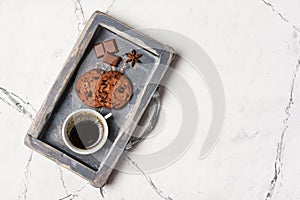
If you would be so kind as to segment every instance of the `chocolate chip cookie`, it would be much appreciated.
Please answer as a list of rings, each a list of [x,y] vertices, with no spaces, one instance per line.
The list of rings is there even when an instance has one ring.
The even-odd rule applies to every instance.
[[[126,105],[126,104],[130,99],[132,95],[132,86],[130,80],[123,74],[117,71],[110,71],[102,74],[98,83],[96,97],[99,101],[99,105],[103,107],[110,108],[119,109]]]
[[[98,83],[100,79],[100,77],[103,73],[103,70],[99,69],[95,69],[91,70],[82,75],[78,80],[75,87],[77,95],[81,101],[87,105],[87,106],[97,108],[95,107],[99,107],[102,105],[97,97],[96,91],[97,92],[98,91],[97,88]]]

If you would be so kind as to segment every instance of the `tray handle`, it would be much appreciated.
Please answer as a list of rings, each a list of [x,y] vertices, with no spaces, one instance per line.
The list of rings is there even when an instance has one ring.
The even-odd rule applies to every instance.
[[[145,111],[139,123],[140,123],[142,120],[144,124],[148,124],[148,126],[143,127],[141,130],[137,129],[133,132],[133,135],[129,141],[125,149],[128,150],[129,150],[142,141],[153,129],[157,121],[160,109],[161,103],[160,105],[160,100],[159,87],[158,87],[155,92],[153,96],[150,101],[150,102]],[[150,109],[153,105],[154,107],[154,109]]]

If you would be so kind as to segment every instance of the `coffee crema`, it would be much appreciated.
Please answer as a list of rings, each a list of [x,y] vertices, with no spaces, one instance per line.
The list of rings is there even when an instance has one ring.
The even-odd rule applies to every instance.
[[[103,134],[103,128],[101,124],[101,123],[94,121],[90,120],[87,120],[79,122],[73,126],[70,132],[69,137],[70,142],[77,148],[85,150],[90,148],[97,144],[101,138]]]

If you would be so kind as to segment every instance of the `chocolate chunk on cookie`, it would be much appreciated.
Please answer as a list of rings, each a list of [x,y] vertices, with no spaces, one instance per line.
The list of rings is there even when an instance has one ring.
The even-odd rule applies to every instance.
[[[103,70],[99,69],[94,69],[89,71],[84,74],[77,80],[75,88],[76,89],[76,93],[80,100],[85,104],[90,107],[100,107],[101,105],[99,101],[96,96],[97,88],[98,83],[100,79],[100,77],[103,73]]]
[[[130,80],[123,74],[117,71],[108,71],[110,72],[103,73],[100,78],[100,80],[98,83],[96,97],[99,101],[99,104],[104,107],[109,108],[119,109],[126,105],[126,104],[130,99],[132,95],[132,86]]]

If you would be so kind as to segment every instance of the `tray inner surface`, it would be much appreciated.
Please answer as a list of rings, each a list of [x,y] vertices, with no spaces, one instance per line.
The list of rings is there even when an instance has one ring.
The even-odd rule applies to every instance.
[[[151,71],[153,70],[154,64],[158,61],[158,57],[147,50],[142,48],[112,32],[104,27],[98,26],[75,72],[64,93],[57,104],[49,120],[47,125],[39,136],[38,139],[66,154],[79,162],[96,171],[98,170],[102,160],[105,157],[116,138],[119,130],[122,126],[122,122],[124,122],[136,99],[142,86],[146,83],[147,76],[151,76]],[[123,72],[131,80],[133,88],[133,95],[127,105],[120,110],[112,110],[104,108],[100,108],[98,111],[104,115],[112,111],[113,116],[107,120],[109,128],[109,135],[106,144],[96,153],[89,155],[80,155],[73,152],[64,144],[61,133],[62,125],[66,117],[75,110],[88,107],[80,101],[75,92],[75,84],[79,77],[86,72],[92,69],[100,68],[106,71],[111,70],[110,66],[102,62],[102,58],[96,58],[96,57],[93,47],[95,44],[112,39],[115,39],[119,52],[113,54],[120,57],[124,57],[126,53],[130,52],[134,49],[137,53],[142,54],[141,60],[143,64],[136,64],[134,68],[129,68]],[[124,58],[116,69],[118,70],[124,61]]]

